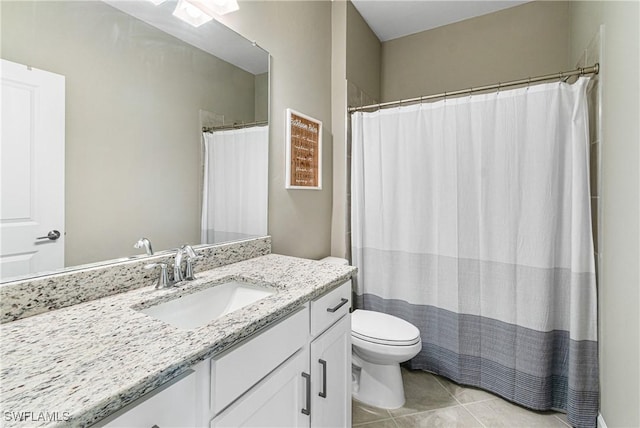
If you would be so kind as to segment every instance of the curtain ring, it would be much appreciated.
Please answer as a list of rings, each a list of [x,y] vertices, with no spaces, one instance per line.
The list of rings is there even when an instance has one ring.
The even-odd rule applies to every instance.
[[[527,82],[527,86],[526,90],[528,91],[530,87],[531,79],[531,77],[528,77]]]
[[[443,97],[443,101],[447,102],[446,101],[447,97],[447,93],[445,90]]]

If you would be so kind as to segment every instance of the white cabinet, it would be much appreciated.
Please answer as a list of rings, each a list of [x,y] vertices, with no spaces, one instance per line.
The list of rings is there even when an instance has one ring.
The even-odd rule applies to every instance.
[[[211,416],[218,414],[240,396],[248,391],[291,356],[308,344],[309,332],[309,325],[308,305],[305,304],[299,311],[278,322],[267,330],[261,332],[221,355],[211,359],[210,379]]]
[[[161,387],[99,423],[111,427],[207,427],[211,428],[230,427],[351,427],[351,320],[349,310],[351,299],[351,280],[305,305],[297,311],[214,358],[196,364],[190,374]]]
[[[239,393],[230,394],[226,391],[215,392],[214,389],[225,388],[234,377],[239,384],[247,385],[246,376],[242,368],[252,364],[263,367],[262,373],[267,366],[278,367],[220,413],[214,399],[212,405],[215,416],[209,428],[232,427],[351,427],[351,320],[349,312],[351,297],[351,281],[348,282],[311,302],[305,310],[289,317],[274,327],[222,357],[212,360],[212,382],[217,385],[212,391],[212,397],[221,396],[235,398]],[[275,362],[284,355],[290,355],[297,346],[300,350],[279,366]],[[303,344],[301,327],[305,327]],[[227,404],[228,399],[217,403]]]
[[[228,408],[212,420],[209,428],[236,427],[309,427],[310,417],[302,410],[306,410],[306,398],[308,394],[308,377],[301,375],[308,373],[309,354],[306,347],[301,349],[255,387],[241,397]]]
[[[188,373],[159,387],[107,418],[99,422],[96,426],[102,426],[111,428],[150,427],[156,426],[164,428],[169,427],[192,427],[197,425],[195,412],[196,390],[196,375],[192,370]]]
[[[310,345],[310,366],[312,383],[311,408],[311,424],[312,428],[329,427],[351,427],[351,317],[349,310],[351,299],[351,281],[349,281],[311,302],[310,309],[310,333],[312,341]]]
[[[310,347],[311,363],[312,394],[311,407],[311,427],[351,427],[351,331],[350,315],[345,315],[331,327],[312,342]]]

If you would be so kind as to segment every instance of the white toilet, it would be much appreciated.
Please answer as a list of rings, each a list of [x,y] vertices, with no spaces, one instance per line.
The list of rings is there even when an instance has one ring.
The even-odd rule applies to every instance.
[[[357,400],[366,404],[380,408],[393,409],[401,407],[405,402],[403,383],[399,363],[409,360],[420,352],[422,345],[419,330],[413,324],[394,316],[379,312],[364,310],[355,310],[352,314],[351,322],[353,385],[352,396]],[[348,264],[347,260],[333,257],[328,257],[321,260],[332,263]]]
[[[392,409],[401,407],[405,402],[403,384],[399,363],[412,359],[422,349],[422,345],[419,330],[412,324],[397,317],[378,312],[363,310],[355,310],[352,314],[352,363],[354,367],[354,374],[353,397],[359,401],[379,408]]]

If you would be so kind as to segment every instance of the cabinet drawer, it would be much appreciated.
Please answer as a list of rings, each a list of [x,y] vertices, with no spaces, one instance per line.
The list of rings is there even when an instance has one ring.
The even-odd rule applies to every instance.
[[[248,341],[216,358],[211,360],[211,409],[213,414],[217,414],[281,364],[307,343],[309,331],[308,316],[308,306],[304,305],[302,309],[252,338]]]
[[[326,294],[311,302],[311,335],[316,336],[329,327],[343,316],[348,313],[351,305],[352,288],[351,279],[334,290]]]

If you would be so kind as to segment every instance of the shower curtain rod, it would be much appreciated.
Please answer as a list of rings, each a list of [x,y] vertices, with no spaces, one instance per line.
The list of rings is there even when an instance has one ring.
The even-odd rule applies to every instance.
[[[201,132],[210,132],[223,130],[238,129],[267,125],[269,121],[258,121],[254,122],[244,123],[238,124],[226,125],[211,127],[203,127]]]
[[[376,110],[407,104],[416,103],[439,98],[445,98],[449,96],[456,96],[511,87],[557,79],[566,79],[572,76],[580,76],[599,73],[599,63],[596,63],[589,67],[582,67],[574,70],[510,81],[508,82],[465,89],[413,98],[374,104],[364,106],[347,108],[349,113],[371,109]]]

